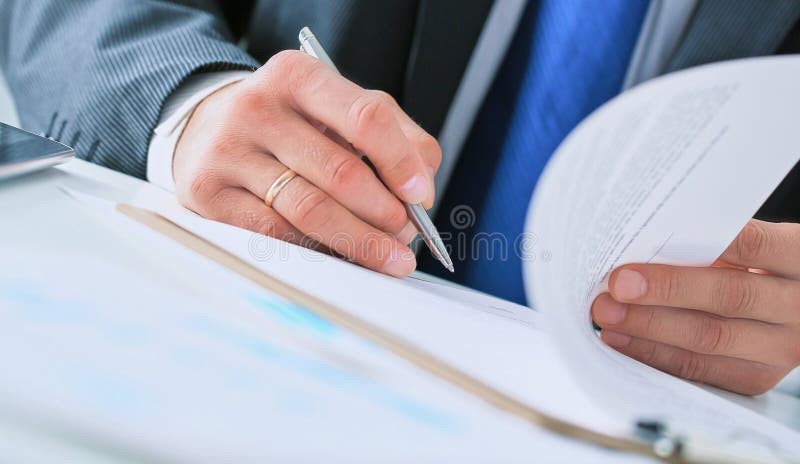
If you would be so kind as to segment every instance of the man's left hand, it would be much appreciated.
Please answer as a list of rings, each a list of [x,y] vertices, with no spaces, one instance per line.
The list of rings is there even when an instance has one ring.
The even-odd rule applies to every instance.
[[[613,272],[609,281],[610,292],[598,296],[591,308],[592,319],[602,328],[601,339],[616,350],[665,372],[747,395],[761,394],[772,388],[800,363],[800,224],[784,223],[780,224],[751,220],[714,265],[708,268],[682,267],[651,264],[634,264],[622,266]]]

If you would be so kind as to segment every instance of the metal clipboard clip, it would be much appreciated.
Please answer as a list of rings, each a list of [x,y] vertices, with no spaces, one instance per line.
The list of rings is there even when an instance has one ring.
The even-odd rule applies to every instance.
[[[780,445],[767,436],[749,431],[742,430],[714,439],[695,433],[687,433],[674,430],[661,421],[655,420],[640,420],[635,423],[635,435],[640,439],[650,444],[653,454],[669,462],[684,463],[753,464],[800,463],[800,455],[791,455],[781,449]],[[744,447],[736,444],[744,440],[753,446]]]

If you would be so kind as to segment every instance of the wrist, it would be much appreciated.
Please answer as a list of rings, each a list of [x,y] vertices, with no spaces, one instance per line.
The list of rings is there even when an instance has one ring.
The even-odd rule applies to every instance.
[[[183,125],[177,135],[171,166],[171,173],[176,173],[176,167],[180,162],[182,153],[197,151],[198,147],[193,146],[195,142],[201,143],[204,134],[211,134],[214,130],[214,114],[222,110],[224,103],[225,95],[232,91],[242,80],[238,80],[233,82],[229,82],[216,88],[196,103],[186,117]]]
[[[248,71],[225,71],[198,74],[187,79],[164,103],[158,125],[154,130],[148,150],[147,179],[152,183],[169,191],[174,191],[173,164],[174,156],[178,141],[183,133],[189,118],[193,113],[198,105],[205,100],[208,96],[221,88],[244,79],[253,74]]]

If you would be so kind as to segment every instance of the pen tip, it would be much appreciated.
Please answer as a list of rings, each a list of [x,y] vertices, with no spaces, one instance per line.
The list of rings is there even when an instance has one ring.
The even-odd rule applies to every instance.
[[[447,269],[452,273],[454,273],[454,267],[453,265],[449,265],[448,267],[447,265]]]

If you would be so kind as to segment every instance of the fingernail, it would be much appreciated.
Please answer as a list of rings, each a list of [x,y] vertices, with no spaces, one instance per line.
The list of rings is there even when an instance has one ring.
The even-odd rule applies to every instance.
[[[397,236],[398,240],[402,243],[406,245],[412,242],[417,235],[418,231],[411,222],[408,222],[402,230]]]
[[[398,277],[404,277],[413,272],[416,267],[416,259],[414,253],[409,250],[405,250],[400,252],[395,256],[389,258],[383,266],[383,273]]]
[[[647,287],[647,281],[641,273],[627,269],[622,269],[617,275],[613,288],[614,297],[619,300],[628,301],[637,299],[641,297],[646,293]]]
[[[616,325],[623,321],[626,315],[627,310],[625,305],[616,301],[609,297],[605,297],[597,300],[593,311],[594,320],[602,325]]]
[[[627,346],[631,342],[631,337],[625,334],[603,330],[601,333],[601,338],[603,342],[610,346],[619,348]]]
[[[428,186],[429,182],[424,175],[415,175],[400,187],[400,193],[405,201],[416,204],[422,202],[427,198],[429,189]]]

